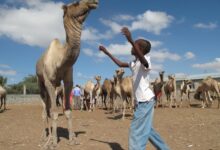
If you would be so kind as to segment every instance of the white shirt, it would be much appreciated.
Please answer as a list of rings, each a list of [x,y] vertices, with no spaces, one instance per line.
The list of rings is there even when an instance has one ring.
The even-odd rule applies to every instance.
[[[133,61],[129,63],[129,66],[132,72],[133,84],[133,89],[136,100],[136,101],[141,102],[149,101],[155,96],[153,92],[150,88],[150,83],[149,72],[151,69],[151,65],[150,56],[145,55],[144,57],[148,62],[149,67],[147,68],[141,64],[140,60]]]

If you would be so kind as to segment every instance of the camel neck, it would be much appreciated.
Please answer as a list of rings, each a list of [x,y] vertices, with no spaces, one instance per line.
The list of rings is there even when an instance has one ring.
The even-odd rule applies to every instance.
[[[80,41],[81,35],[82,25],[77,21],[73,19],[64,18],[64,26],[66,33],[66,39],[67,49],[71,51],[79,51],[80,49]]]

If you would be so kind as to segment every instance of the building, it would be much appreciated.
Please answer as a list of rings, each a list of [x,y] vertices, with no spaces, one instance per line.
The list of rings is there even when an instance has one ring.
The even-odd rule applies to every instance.
[[[204,79],[208,77],[211,77],[216,80],[220,82],[220,72],[218,73],[206,73],[202,74],[190,75],[180,77],[176,77],[176,81],[177,89],[179,89],[181,84],[183,80],[190,80],[194,83],[195,87],[193,88],[196,88],[200,82]]]

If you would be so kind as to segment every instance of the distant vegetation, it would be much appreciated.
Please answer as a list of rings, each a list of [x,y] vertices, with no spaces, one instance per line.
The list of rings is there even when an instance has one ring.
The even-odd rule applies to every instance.
[[[37,82],[37,77],[34,75],[29,75],[23,79],[24,80],[16,84],[9,85],[6,87],[8,95],[9,94],[23,94],[23,88],[25,84],[26,88],[26,94],[38,94],[39,92],[39,90]],[[0,84],[4,86],[7,82],[7,78],[6,78],[2,76],[0,76]]]
[[[4,87],[5,86],[7,82],[7,78],[0,75],[0,85]]]

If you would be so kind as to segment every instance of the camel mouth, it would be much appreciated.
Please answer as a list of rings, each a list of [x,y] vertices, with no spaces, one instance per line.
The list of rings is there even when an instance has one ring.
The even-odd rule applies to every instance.
[[[89,4],[89,8],[92,9],[96,9],[98,6],[98,2],[94,2],[94,3]]]

